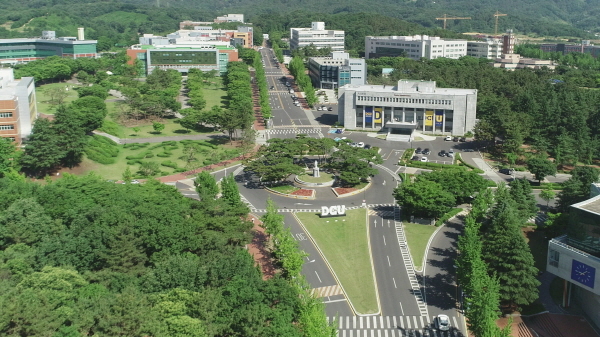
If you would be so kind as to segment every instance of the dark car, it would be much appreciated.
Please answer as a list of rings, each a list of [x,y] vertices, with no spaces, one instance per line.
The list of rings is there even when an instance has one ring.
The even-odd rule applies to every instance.
[[[425,149],[421,152],[425,155],[428,155],[432,152],[427,148]]]
[[[411,160],[414,161],[419,161],[420,160],[419,156],[413,156]]]
[[[339,134],[343,133],[343,130],[342,129],[338,129],[334,132],[337,134]]]
[[[459,140],[459,137],[453,137],[453,141],[456,142],[460,141]]]
[[[328,111],[333,111],[333,109],[334,108],[330,107],[329,106]]]
[[[271,85],[270,90],[274,90],[275,88],[276,87],[272,86]]]
[[[473,152],[476,150],[472,149],[464,149],[463,152]]]
[[[364,149],[371,149],[371,145],[369,144],[365,144],[364,147]]]
[[[415,151],[416,154],[421,154],[422,152],[422,150],[419,146]]]
[[[441,150],[438,154],[440,157],[444,157],[446,156],[446,152],[445,150]]]
[[[458,140],[461,142],[466,142],[466,138],[464,137],[462,137]]]
[[[500,169],[499,172],[504,174],[507,175],[512,175],[514,173],[514,169],[504,168],[505,169]]]

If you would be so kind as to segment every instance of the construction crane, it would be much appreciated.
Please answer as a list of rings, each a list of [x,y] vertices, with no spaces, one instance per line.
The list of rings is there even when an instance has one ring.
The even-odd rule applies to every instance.
[[[446,29],[447,20],[456,20],[471,19],[471,17],[447,17],[447,16],[445,13],[444,16],[440,18],[436,18],[436,20],[443,20],[444,24],[443,25],[443,29]]]
[[[500,11],[495,11],[497,12],[493,15],[495,18],[495,32],[494,36],[497,36],[498,24],[498,17],[503,16],[507,16],[507,14],[503,14],[498,12]]]

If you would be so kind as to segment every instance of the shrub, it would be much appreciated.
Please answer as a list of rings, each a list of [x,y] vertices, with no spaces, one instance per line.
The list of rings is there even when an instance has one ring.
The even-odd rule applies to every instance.
[[[184,168],[177,168],[173,171],[176,173],[186,172],[187,170]]]
[[[438,227],[442,225],[442,224],[462,211],[462,209],[460,208],[453,208],[453,209],[446,213],[439,219],[436,221],[435,226]]]
[[[442,164],[430,162],[408,161],[406,165],[410,167],[422,168],[426,169],[437,170],[450,169],[454,169],[467,170],[467,167],[458,165]]]
[[[118,137],[122,136],[121,135],[121,126],[115,122],[113,121],[107,120],[105,119],[102,124],[102,125],[98,130],[105,133]]]
[[[131,165],[130,166],[137,164],[141,164],[142,162],[143,161],[137,159],[135,160],[129,160],[127,161],[127,165]]]
[[[89,140],[84,151],[89,159],[105,165],[116,163],[114,158],[119,154],[119,148],[117,144],[113,141],[106,137],[94,135]]]
[[[476,167],[465,162],[462,158],[459,152],[456,154],[456,158],[459,163],[459,165],[463,165],[469,168],[474,171],[474,172],[479,174],[484,173],[484,171]]]
[[[162,167],[163,166],[170,167],[174,169],[177,169],[178,168],[178,164],[170,161],[165,161],[161,162]]]
[[[150,151],[146,151],[141,153],[140,154],[127,156],[126,159],[131,160],[137,159],[136,160],[147,158],[151,158],[155,155]]]

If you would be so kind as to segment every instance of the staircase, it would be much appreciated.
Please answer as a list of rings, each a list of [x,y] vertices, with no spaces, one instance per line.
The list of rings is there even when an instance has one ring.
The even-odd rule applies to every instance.
[[[387,136],[386,140],[389,141],[393,141],[410,142],[411,140],[411,135],[407,135],[397,134],[388,133]]]

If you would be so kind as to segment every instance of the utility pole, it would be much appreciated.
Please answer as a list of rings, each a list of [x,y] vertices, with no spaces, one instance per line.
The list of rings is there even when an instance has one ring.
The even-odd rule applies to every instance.
[[[495,18],[495,32],[494,36],[497,36],[498,24],[498,17],[503,16],[507,16],[507,14],[503,14],[498,12],[500,11],[495,11],[497,12],[493,15]]]
[[[436,20],[443,20],[443,29],[446,29],[447,24],[447,20],[464,20],[462,19],[468,20],[472,18],[470,17],[447,17],[446,13],[445,15],[444,13],[443,17],[439,18],[436,18]]]

